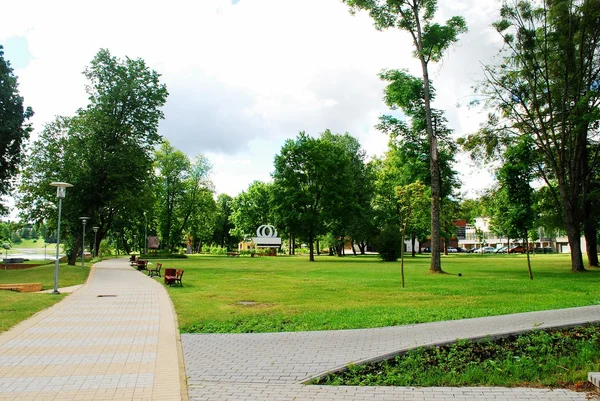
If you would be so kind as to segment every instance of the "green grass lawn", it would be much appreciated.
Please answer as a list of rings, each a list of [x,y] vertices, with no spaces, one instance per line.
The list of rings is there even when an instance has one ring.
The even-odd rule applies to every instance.
[[[443,258],[444,275],[428,274],[429,256],[408,257],[405,265],[406,289],[400,287],[400,263],[381,262],[376,256],[317,257],[317,262],[310,263],[307,256],[293,257],[232,258],[202,255],[183,260],[163,260],[163,268],[184,268],[183,287],[170,287],[169,292],[174,303],[182,332],[270,332],[378,327],[588,305],[600,304],[600,269],[578,274],[571,273],[569,255],[532,255],[533,281],[528,280],[525,255],[450,255]]]
[[[23,248],[39,248],[43,249],[44,247],[44,240],[45,239],[41,238],[36,240],[30,239],[23,239],[22,238],[21,243],[14,243],[11,245],[11,249],[16,250],[14,249]],[[55,249],[55,244],[48,244],[48,249],[49,251],[52,246],[52,249]],[[9,252],[10,254],[10,249]]]
[[[23,320],[44,309],[54,304],[63,298],[65,294],[56,295],[50,294],[22,293],[12,291],[0,290],[0,332],[4,331]],[[20,270],[4,270],[0,265],[0,284],[27,283],[42,283],[42,289],[52,289],[54,285],[54,262],[48,262],[39,266]],[[69,266],[64,263],[60,265],[59,276],[59,287],[65,287],[84,283],[90,270],[88,269],[83,270],[78,266]]]
[[[12,243],[11,247],[8,251],[8,255],[15,254],[21,254],[23,249],[34,250],[38,254],[44,254],[44,245],[46,245],[46,253],[49,259],[53,259],[55,257],[56,247],[56,243],[50,243],[46,244],[43,238],[40,238],[36,240],[30,239],[24,239],[19,243]],[[59,251],[62,254],[64,251],[62,245]],[[2,254],[4,257],[4,249],[0,249],[2,250]]]
[[[362,386],[426,386],[493,386],[524,387],[580,387],[586,380],[588,372],[600,370],[600,325],[588,325],[574,328],[531,332],[526,334],[495,340],[488,339],[477,342],[462,340],[451,345],[440,347],[420,347],[385,361],[360,365],[350,365],[347,370],[331,374],[313,381],[313,384]]]

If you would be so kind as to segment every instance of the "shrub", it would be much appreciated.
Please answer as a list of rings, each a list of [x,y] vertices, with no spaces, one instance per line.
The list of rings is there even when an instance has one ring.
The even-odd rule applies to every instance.
[[[98,252],[98,256],[101,258],[111,256],[112,254],[110,247],[107,241],[108,240],[102,240],[99,245]]]
[[[215,246],[207,248],[207,252],[213,255],[226,255],[227,253],[227,248],[225,248],[217,246]]]
[[[379,256],[382,260],[387,261],[396,261],[400,257],[402,244],[401,235],[396,227],[390,226],[386,226],[379,235],[377,241],[377,248],[379,252]]]

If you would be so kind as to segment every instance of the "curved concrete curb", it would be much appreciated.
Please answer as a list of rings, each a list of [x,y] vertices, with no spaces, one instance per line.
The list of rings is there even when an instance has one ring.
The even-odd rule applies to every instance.
[[[592,372],[588,373],[588,380],[594,385],[600,389],[600,372]]]

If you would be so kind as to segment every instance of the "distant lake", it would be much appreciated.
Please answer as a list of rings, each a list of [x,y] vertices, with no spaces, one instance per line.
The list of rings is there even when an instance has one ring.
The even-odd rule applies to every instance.
[[[53,243],[52,246],[49,245],[46,250],[46,253],[44,253],[44,248],[14,248],[9,251],[8,256],[11,258],[22,258],[32,260],[54,260],[56,256],[56,247]],[[59,258],[65,255],[61,253],[59,254]],[[4,257],[4,253],[2,253],[2,257]]]
[[[22,258],[32,260],[55,260],[57,254],[49,252],[46,256],[42,253],[43,254],[25,254],[21,253],[9,254],[8,257],[11,258]],[[59,258],[63,257],[65,255],[63,254],[59,254]],[[4,255],[2,255],[3,259]]]

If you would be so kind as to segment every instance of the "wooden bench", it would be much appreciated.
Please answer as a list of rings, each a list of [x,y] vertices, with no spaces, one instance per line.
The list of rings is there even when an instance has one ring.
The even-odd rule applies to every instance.
[[[165,273],[164,280],[165,278],[165,283],[171,286],[172,285],[178,283],[181,287],[182,285],[182,278],[184,271],[185,270],[179,269],[178,268],[173,276],[173,272],[176,270],[174,269],[165,269]],[[169,270],[168,272],[166,271]]]
[[[148,271],[148,276],[152,277],[155,276],[161,277],[161,272],[162,265],[161,263],[157,263],[156,266],[157,267],[153,269],[151,268],[147,269]]]
[[[137,267],[138,271],[145,270],[147,270],[148,261],[147,260],[143,260],[139,259],[137,261]]]
[[[227,252],[227,257],[239,257],[240,255],[240,253],[236,252]]]
[[[129,261],[130,266],[136,266],[137,262],[137,260],[136,255],[131,255]]]

